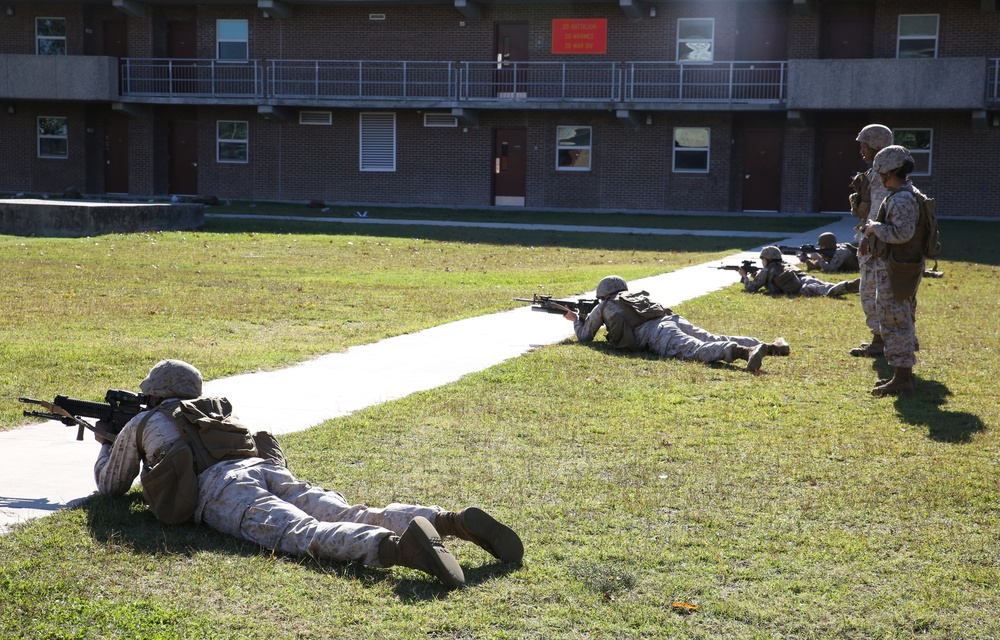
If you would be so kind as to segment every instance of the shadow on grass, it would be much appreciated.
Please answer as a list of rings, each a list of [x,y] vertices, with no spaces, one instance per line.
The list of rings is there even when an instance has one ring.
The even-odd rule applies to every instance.
[[[985,423],[976,415],[966,412],[958,412],[948,411],[943,408],[952,393],[945,384],[934,380],[923,379],[914,375],[915,393],[897,396],[894,401],[894,406],[900,417],[907,424],[926,427],[930,438],[935,441],[958,444],[971,442],[974,435],[986,429]],[[892,377],[893,370],[884,359],[878,358],[873,363],[872,367],[880,378]]]
[[[370,567],[355,562],[345,563],[275,553],[258,545],[216,532],[208,527],[191,524],[168,526],[160,524],[146,507],[140,492],[133,491],[124,496],[109,496],[95,495],[81,502],[78,506],[86,513],[87,524],[93,538],[103,544],[125,549],[136,555],[167,556],[188,559],[200,553],[216,553],[243,557],[249,559],[263,556],[280,558],[317,572],[359,582],[366,586],[390,582],[401,601],[412,602],[440,599],[449,593],[432,577],[396,580],[391,572],[385,569]],[[473,586],[502,577],[517,570],[519,566],[497,562],[465,571],[467,586]]]

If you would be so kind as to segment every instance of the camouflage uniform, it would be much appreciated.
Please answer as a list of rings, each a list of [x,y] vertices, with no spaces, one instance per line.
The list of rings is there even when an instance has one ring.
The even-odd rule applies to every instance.
[[[852,268],[856,257],[856,248],[852,245],[848,243],[839,243],[830,259],[826,260],[820,252],[820,267],[823,272],[832,273],[843,270],[848,271],[854,269],[845,268],[845,264],[849,264]]]
[[[341,493],[318,488],[298,480],[285,468],[257,457],[218,462],[199,475],[199,499],[195,519],[218,531],[285,553],[342,561],[357,561],[369,566],[380,566],[379,547],[383,537],[401,535],[415,516],[423,516],[433,523],[442,508],[392,503],[383,509],[375,509],[362,505],[350,505]],[[126,425],[113,444],[103,444],[95,466],[95,478],[100,494],[125,494],[140,471],[140,459],[136,441],[137,424],[146,413],[140,413]],[[180,428],[166,415],[157,411],[144,427],[142,447],[149,460],[158,460],[174,441],[181,439]]]
[[[775,283],[775,279],[785,270],[784,262],[769,261],[767,265],[758,272],[753,279],[744,277],[742,281],[747,292],[754,293],[765,287],[770,293],[778,294],[785,293],[789,295],[800,295],[809,297],[818,296],[827,296],[837,285],[833,283],[828,283],[802,273],[797,274],[801,287],[797,293],[789,293],[784,291]]]
[[[861,305],[865,316],[865,322],[873,335],[879,335],[880,330],[876,304],[876,289],[875,266],[871,259],[870,252],[863,255],[859,249],[858,255],[860,284],[859,293]],[[872,205],[867,219],[874,220],[881,204],[889,194],[888,189],[883,185],[879,175],[870,167],[867,172],[869,179],[869,189]],[[860,243],[864,236],[863,230],[859,230],[855,236],[856,242]]]
[[[915,363],[916,339],[914,321],[915,295],[900,300],[894,296],[889,276],[889,261],[887,257],[874,257],[870,260],[874,268],[876,296],[877,319],[885,345],[884,354],[889,365],[895,367],[912,367]],[[890,245],[903,245],[914,237],[919,216],[919,205],[913,193],[913,184],[908,180],[899,191],[884,200],[881,208],[885,209],[885,221],[875,223],[872,232],[877,239]]]
[[[650,351],[664,357],[694,360],[707,363],[721,360],[728,363],[734,360],[733,350],[734,346],[754,347],[763,343],[759,339],[747,337],[735,337],[714,335],[694,325],[678,314],[671,314],[661,318],[649,320],[634,327],[637,349]],[[604,324],[614,324],[624,313],[620,306],[602,301],[587,317],[585,321],[577,318],[574,324],[575,335],[582,342],[591,342]]]

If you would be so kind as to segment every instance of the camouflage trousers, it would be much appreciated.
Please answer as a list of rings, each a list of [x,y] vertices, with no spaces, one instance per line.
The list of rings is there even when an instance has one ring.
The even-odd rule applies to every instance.
[[[836,283],[828,283],[811,276],[803,276],[800,278],[801,288],[799,294],[806,297],[821,296],[826,296],[834,287]]]
[[[218,531],[287,554],[343,561],[357,561],[370,566],[379,566],[379,545],[387,535],[401,535],[414,517],[423,516],[433,524],[441,508],[393,503],[381,509],[349,504],[341,493],[322,489],[296,479],[287,469],[256,458],[220,462],[199,475],[200,494],[197,520]]]
[[[878,335],[880,332],[876,302],[876,283],[874,259],[868,259],[860,264],[860,286],[859,290],[861,307],[865,315],[865,320],[866,324],[873,335]]]
[[[733,347],[738,345],[751,347],[761,344],[760,339],[748,337],[716,335],[694,325],[678,314],[674,314],[655,321],[649,321],[635,328],[639,346],[665,357],[693,360],[707,363],[722,360],[729,363],[733,360]]]
[[[916,300],[914,295],[906,299],[896,299],[893,294],[885,259],[875,259],[876,301],[878,322],[884,343],[884,356],[891,367],[913,367],[916,362],[915,353],[917,346],[914,321]]]

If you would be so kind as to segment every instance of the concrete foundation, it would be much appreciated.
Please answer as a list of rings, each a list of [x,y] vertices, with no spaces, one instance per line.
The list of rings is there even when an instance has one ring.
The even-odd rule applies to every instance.
[[[0,234],[30,236],[63,237],[81,237],[117,233],[169,230],[182,230],[196,228],[204,224],[203,205],[186,203],[118,203],[29,199],[0,199]]]

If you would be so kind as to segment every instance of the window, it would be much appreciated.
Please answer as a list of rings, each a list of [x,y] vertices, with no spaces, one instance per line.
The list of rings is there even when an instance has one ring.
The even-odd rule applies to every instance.
[[[38,117],[38,158],[68,158],[68,132],[67,117]]]
[[[899,15],[898,27],[897,58],[937,58],[937,53],[939,16],[935,14],[928,14],[924,15]]]
[[[714,57],[714,18],[699,18],[697,19],[678,19],[677,58],[678,62],[712,62]]]
[[[679,127],[674,129],[673,154],[673,171],[689,173],[707,173],[709,169],[709,148],[710,130],[706,128]]]
[[[556,169],[567,171],[589,171],[591,167],[591,150],[592,128],[588,126],[557,126],[557,152]]]
[[[893,140],[894,144],[906,147],[913,158],[915,167],[910,175],[926,176],[931,174],[932,138],[932,129],[898,129],[894,131]]]
[[[360,171],[367,172],[392,172],[396,171],[395,132],[395,113],[376,112],[360,113]]]
[[[450,114],[440,113],[424,113],[424,127],[449,128],[454,128],[458,126],[458,117]]]
[[[332,111],[300,111],[299,116],[299,125],[332,125]]]
[[[66,18],[36,18],[36,51],[38,55],[66,55]]]
[[[248,121],[217,121],[217,162],[224,163],[248,163]]]
[[[217,59],[222,60],[229,60],[244,61],[248,59],[248,20],[217,20]]]

